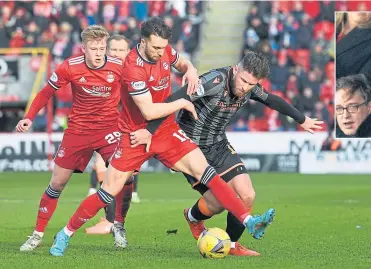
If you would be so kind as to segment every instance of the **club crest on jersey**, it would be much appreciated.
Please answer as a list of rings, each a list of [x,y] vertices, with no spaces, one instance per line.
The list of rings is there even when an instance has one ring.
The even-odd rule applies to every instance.
[[[59,81],[58,80],[58,77],[56,73],[54,72],[53,72],[50,78],[50,81],[55,82]]]
[[[146,88],[146,83],[143,81],[139,81],[137,82],[131,82],[131,85],[133,89],[138,90],[142,90]]]
[[[163,62],[163,68],[166,70],[168,70],[169,66],[166,62]]]
[[[110,83],[114,82],[115,78],[113,74],[110,72],[109,72],[106,79],[108,83]]]
[[[121,148],[117,148],[115,152],[114,157],[117,159],[121,157],[122,155],[122,149]]]
[[[64,157],[65,153],[65,148],[64,147],[60,147],[58,151],[57,156],[60,158]]]

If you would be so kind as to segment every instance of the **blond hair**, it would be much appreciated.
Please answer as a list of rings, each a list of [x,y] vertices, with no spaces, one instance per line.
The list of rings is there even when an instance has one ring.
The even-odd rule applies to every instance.
[[[82,42],[85,43],[92,40],[100,40],[106,38],[106,40],[110,36],[106,28],[100,25],[91,25],[87,27],[82,31],[81,36]]]
[[[336,17],[335,21],[336,27],[336,35],[344,34],[344,29],[348,19],[348,12],[336,12]],[[361,23],[360,22],[357,26],[357,28],[366,29],[370,29],[371,27],[371,18],[369,18],[368,21]]]

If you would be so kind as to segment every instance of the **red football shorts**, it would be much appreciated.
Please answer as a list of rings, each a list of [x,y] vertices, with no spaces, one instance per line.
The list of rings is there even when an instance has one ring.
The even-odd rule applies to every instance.
[[[198,147],[195,143],[190,140],[181,129],[178,124],[175,123],[160,129],[153,135],[149,152],[145,152],[146,145],[141,145],[135,148],[131,148],[130,139],[130,133],[123,133],[114,154],[111,162],[110,162],[113,167],[123,172],[132,171],[139,171],[141,166],[144,162],[152,157],[154,157],[160,161],[169,168],[171,168],[187,154]]]
[[[97,131],[87,135],[75,134],[68,132],[68,128],[64,134],[63,139],[55,156],[54,163],[61,167],[72,170],[76,172],[83,172],[88,164],[95,150],[100,154],[105,162],[110,158],[115,150],[118,140],[121,135],[116,126],[105,130]]]

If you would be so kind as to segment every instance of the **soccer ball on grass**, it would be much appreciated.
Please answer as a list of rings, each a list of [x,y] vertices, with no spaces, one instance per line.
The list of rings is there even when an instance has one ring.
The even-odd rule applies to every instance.
[[[223,258],[228,255],[231,247],[231,241],[229,235],[223,230],[219,228],[211,228],[202,232],[198,240],[197,245],[201,255],[205,258]]]

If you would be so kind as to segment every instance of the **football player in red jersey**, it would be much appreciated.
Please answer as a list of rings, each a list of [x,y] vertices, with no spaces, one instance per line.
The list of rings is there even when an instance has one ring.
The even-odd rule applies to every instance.
[[[74,172],[83,172],[92,156],[94,151],[98,152],[106,162],[112,154],[116,146],[120,133],[117,127],[117,121],[119,113],[118,107],[123,67],[122,59],[106,56],[106,44],[109,34],[103,26],[92,25],[84,29],[81,34],[83,44],[82,49],[84,54],[68,58],[59,65],[49,78],[48,83],[36,96],[25,118],[18,123],[16,127],[17,132],[26,132],[32,125],[32,121],[40,109],[44,107],[55,92],[60,88],[71,83],[73,94],[73,103],[68,121],[68,127],[65,131],[63,138],[54,160],[54,167],[50,183],[41,198],[35,229],[33,233],[25,243],[20,247],[20,251],[31,251],[41,245],[44,231],[56,208],[61,193]]]
[[[124,245],[126,240],[125,230],[122,226],[123,226],[126,216],[130,206],[130,202],[132,197],[132,193],[134,188],[134,181],[130,178],[125,184],[123,189],[116,197],[116,203],[112,203],[105,207],[106,214],[106,218],[101,218],[99,223],[92,227],[86,228],[86,233],[91,234],[109,234],[115,221],[118,227],[114,227],[119,229],[122,233],[121,237],[125,239],[125,240],[122,240]],[[107,55],[118,58],[124,61],[126,57],[130,50],[129,45],[129,40],[121,35],[113,35],[108,38],[107,43]],[[104,175],[107,169],[104,161],[102,157],[97,153],[96,155],[94,171],[92,173],[92,177],[96,172],[96,177],[101,184],[103,181]],[[97,191],[94,187],[94,192],[90,193],[89,189],[89,196]]]
[[[181,99],[168,103],[164,103],[171,93],[170,80],[170,66],[173,66],[181,72],[186,72],[188,83],[188,94],[192,94],[198,83],[197,72],[190,62],[185,60],[173,49],[167,44],[172,32],[159,17],[152,17],[142,24],[141,33],[142,38],[139,44],[128,55],[125,61],[121,93],[122,108],[119,119],[119,128],[122,134],[108,169],[102,186],[97,193],[86,198],[81,204],[66,226],[57,234],[49,253],[54,256],[63,256],[68,245],[71,236],[87,221],[97,214],[100,209],[111,203],[134,172],[139,170],[141,165],[151,157],[155,157],[168,167],[191,175],[210,189],[222,206],[228,210],[239,219],[250,232],[254,238],[258,239],[262,237],[266,226],[272,221],[274,210],[263,216],[252,216],[248,214],[248,210],[232,189],[221,178],[207,162],[205,157],[196,144],[189,139],[176,123],[174,114],[167,118],[152,137],[152,143],[148,153],[144,145],[133,148],[130,141],[130,133],[134,131],[145,127],[150,120],[172,114],[182,107],[192,112],[193,117],[197,118],[194,108],[189,101]],[[115,243],[116,247],[121,247],[119,237],[114,234]]]

